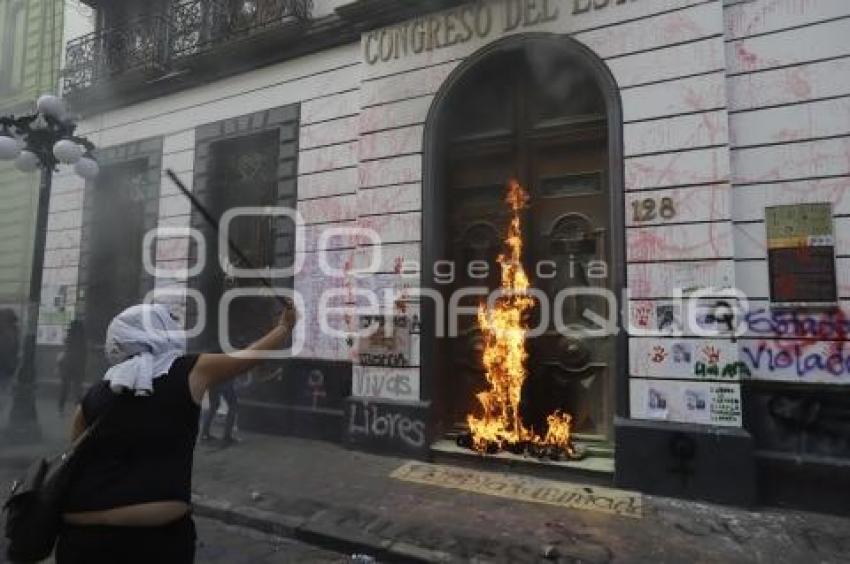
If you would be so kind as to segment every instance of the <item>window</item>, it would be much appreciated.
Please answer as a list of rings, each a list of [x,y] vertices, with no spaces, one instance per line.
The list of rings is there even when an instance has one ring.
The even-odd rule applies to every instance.
[[[22,0],[0,0],[0,50],[0,94],[12,94],[21,88],[23,77],[27,27],[26,22],[26,2]]]
[[[279,152],[279,133],[275,130],[267,132],[220,141],[213,144],[211,150],[213,165],[212,185],[215,202],[213,206],[218,216],[231,208],[259,206],[274,206],[278,204],[277,179]],[[255,268],[275,266],[275,235],[273,217],[242,217],[231,225],[230,238]]]
[[[227,211],[247,207],[260,207],[286,205],[279,191],[280,131],[274,129],[267,131],[219,140],[210,144],[210,178],[207,199],[211,213],[218,219]],[[241,268],[285,267],[294,245],[294,237],[284,241],[282,232],[287,226],[271,216],[239,216],[230,224],[228,236],[232,243],[250,264],[242,264],[237,254],[227,249],[219,249],[217,236],[208,247],[208,266],[202,283],[202,293],[215,304],[229,290],[236,288],[260,290],[264,283],[257,278],[241,278],[222,271],[219,265],[218,253],[227,253],[235,264]],[[229,312],[228,329],[232,344],[237,347],[243,347],[258,339],[273,320],[276,303],[274,298],[246,297],[235,301]],[[217,319],[214,311],[209,319]],[[217,339],[217,335],[211,333],[209,337]],[[279,287],[282,281],[275,281]]]
[[[124,309],[137,303],[144,294],[141,247],[140,243],[146,231],[145,218],[145,206],[148,201],[156,201],[156,191],[149,181],[147,159],[140,159],[106,165],[92,187],[90,204],[91,212],[88,228],[89,254],[87,258],[90,275],[86,289],[87,301],[87,332],[91,341],[96,344],[102,344],[108,325],[112,318]]]

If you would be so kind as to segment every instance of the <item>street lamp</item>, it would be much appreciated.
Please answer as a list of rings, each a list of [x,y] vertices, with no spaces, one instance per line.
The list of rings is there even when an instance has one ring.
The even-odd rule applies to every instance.
[[[13,442],[31,442],[40,438],[35,399],[35,360],[37,332],[41,294],[52,176],[60,164],[73,165],[76,173],[84,179],[94,179],[99,172],[99,167],[92,154],[96,147],[87,139],[75,135],[76,125],[68,115],[63,101],[54,95],[44,95],[38,99],[35,113],[17,118],[13,116],[0,117],[0,160],[14,161],[16,168],[23,172],[33,172],[41,168],[41,177],[35,229],[25,336],[22,342],[20,363],[18,367],[14,396],[6,437]]]

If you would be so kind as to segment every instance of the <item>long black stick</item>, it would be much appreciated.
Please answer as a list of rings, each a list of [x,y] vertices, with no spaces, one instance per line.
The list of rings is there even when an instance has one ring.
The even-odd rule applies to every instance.
[[[219,223],[197,198],[183,183],[172,169],[166,169],[166,174],[182,193],[190,202],[194,208],[212,228],[217,235],[220,236],[220,230]],[[237,245],[228,236],[227,240],[229,249],[241,262],[243,267],[256,270],[257,268]],[[291,301],[275,294],[275,297],[280,304],[285,307],[291,307]],[[259,278],[260,281],[269,289],[274,291],[275,289],[268,278]]]

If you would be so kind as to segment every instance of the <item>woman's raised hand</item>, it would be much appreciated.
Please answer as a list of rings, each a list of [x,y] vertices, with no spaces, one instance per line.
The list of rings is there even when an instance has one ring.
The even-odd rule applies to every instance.
[[[294,305],[290,302],[285,305],[278,322],[279,325],[288,332],[291,332],[299,319],[299,315]]]

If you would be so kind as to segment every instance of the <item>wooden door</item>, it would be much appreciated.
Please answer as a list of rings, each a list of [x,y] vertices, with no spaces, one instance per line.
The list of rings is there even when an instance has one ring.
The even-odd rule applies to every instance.
[[[602,95],[589,76],[567,57],[532,57],[522,48],[485,61],[458,86],[448,104],[445,175],[448,229],[448,259],[455,263],[456,279],[452,292],[483,285],[490,291],[498,287],[500,270],[495,258],[502,250],[509,214],[503,199],[508,179],[515,178],[528,190],[532,200],[523,217],[525,234],[524,263],[533,285],[548,295],[550,312],[559,293],[571,287],[612,288],[609,180],[605,174],[608,162],[605,111]],[[586,309],[607,317],[607,301],[596,297],[576,296],[563,300],[559,310],[565,323],[574,330],[568,337],[556,331],[551,321],[545,334],[529,341],[528,377],[523,394],[522,416],[526,424],[543,431],[546,416],[557,409],[565,409],[574,416],[574,431],[600,437],[610,436],[613,416],[614,337],[590,337],[582,328],[596,328],[582,315]],[[474,316],[460,318],[460,334],[448,342],[448,376],[444,379],[447,421],[460,427],[475,407],[475,393],[485,388],[481,365],[481,341]],[[468,295],[459,304],[474,307],[482,298]],[[468,268],[472,262],[489,264],[488,274],[482,277],[480,268]]]

